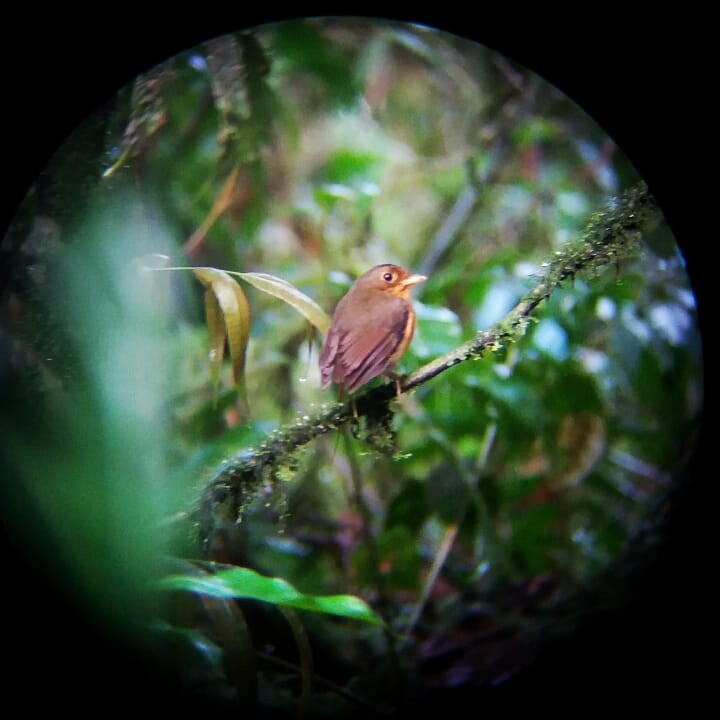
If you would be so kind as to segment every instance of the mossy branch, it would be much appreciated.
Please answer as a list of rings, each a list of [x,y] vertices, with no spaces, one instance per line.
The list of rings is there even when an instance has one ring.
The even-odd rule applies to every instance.
[[[513,342],[523,335],[530,316],[542,301],[546,300],[564,281],[577,275],[590,276],[639,253],[641,235],[649,230],[662,218],[657,204],[644,183],[639,183],[593,216],[580,237],[568,243],[543,265],[543,272],[535,285],[506,316],[490,328],[479,332],[471,339],[451,351],[419,368],[400,381],[400,390],[405,394],[462,362],[479,357],[488,349],[496,350]],[[258,490],[272,484],[278,470],[295,465],[292,453],[314,439],[356,421],[356,417],[366,417],[369,424],[388,427],[389,403],[397,395],[396,383],[388,383],[369,390],[354,399],[355,410],[351,401],[323,406],[314,414],[300,417],[294,422],[269,434],[268,439],[255,448],[246,449],[226,459],[211,477],[202,497],[200,525],[203,545],[208,549],[213,527],[217,527],[219,509],[223,506],[225,518],[234,521],[238,512]]]

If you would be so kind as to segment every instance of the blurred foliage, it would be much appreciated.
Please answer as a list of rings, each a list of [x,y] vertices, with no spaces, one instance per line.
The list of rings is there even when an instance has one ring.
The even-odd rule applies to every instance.
[[[138,273],[132,258],[161,253],[175,266],[209,266],[230,272],[268,274],[286,280],[329,312],[358,274],[378,262],[395,262],[430,276],[417,300],[417,334],[401,366],[411,370],[496,322],[514,305],[563,243],[578,236],[593,211],[638,180],[631,163],[595,123],[551,85],[484,48],[420,26],[347,19],[285,22],[215,39],[149,71],[64,146],[23,205],[2,246],[3,393],[7,408],[23,407],[28,422],[4,419],[0,430],[19,440],[9,462],[23,479],[4,505],[19,513],[21,495],[34,498],[24,513],[52,519],[58,545],[93,602],[111,588],[145,588],[163,553],[199,557],[193,511],[207,479],[227,456],[257,445],[278,427],[332,400],[318,388],[318,332],[284,299],[246,285],[245,393],[233,386],[239,355],[223,363],[216,329],[214,371],[209,360],[203,289],[188,273]],[[212,559],[282,578],[303,593],[363,596],[407,642],[419,665],[450,626],[463,627],[476,600],[493,608],[493,623],[516,628],[517,605],[550,615],[580,589],[602,581],[685,467],[702,403],[702,370],[693,296],[674,237],[663,224],[644,239],[639,257],[592,278],[577,277],[538,308],[522,341],[509,349],[453,368],[398,402],[392,423],[394,453],[380,453],[361,440],[327,434],[293,456],[293,463],[246,500],[241,518],[220,519]],[[302,623],[313,639],[316,672],[375,701],[391,701],[382,629],[303,614]],[[217,668],[223,633],[203,641],[202,620],[173,616],[167,625],[196,659],[185,667],[190,683]],[[252,692],[227,677],[238,698],[264,697],[262,682],[276,692],[276,705],[291,712],[298,694],[277,664],[267,666]],[[285,647],[285,635],[253,605],[245,608],[255,647]],[[308,700],[307,714],[359,704],[325,684]],[[453,539],[432,588],[423,585],[444,537]],[[467,682],[491,683],[499,670],[489,663],[476,662]],[[104,127],[104,150],[78,141]],[[226,628],[246,622],[227,609]],[[199,615],[226,611],[207,604]],[[508,675],[523,667],[521,654]]]

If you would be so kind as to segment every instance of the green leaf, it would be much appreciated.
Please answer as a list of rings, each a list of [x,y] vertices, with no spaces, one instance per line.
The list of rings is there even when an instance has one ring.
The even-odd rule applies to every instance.
[[[299,312],[314,326],[323,334],[327,332],[330,324],[330,317],[316,302],[303,293],[285,279],[268,274],[248,272],[237,274],[244,280],[248,282],[258,289],[284,301]]]
[[[212,575],[200,575],[178,574],[166,576],[159,581],[162,588],[186,591],[218,598],[238,598],[253,599],[294,608],[346,617],[381,626],[382,621],[363,600],[355,596],[345,595],[320,596],[303,594],[283,579],[267,577],[247,568],[234,567],[220,570]]]
[[[324,92],[326,103],[331,106],[350,106],[362,91],[361,81],[358,73],[352,71],[354,60],[350,44],[331,42],[317,27],[307,20],[279,22],[273,28],[273,45],[277,53],[290,68],[298,73],[298,77],[313,77],[316,81],[316,87]]]
[[[514,140],[521,148],[531,144],[539,142],[548,142],[557,136],[558,132],[557,126],[553,121],[543,117],[532,117],[527,120],[518,124],[514,132]]]
[[[429,513],[429,509],[425,495],[425,483],[415,480],[408,480],[402,486],[400,490],[389,505],[386,518],[386,525],[387,529],[397,526],[405,526],[415,533],[419,532]]]
[[[557,555],[558,548],[562,546],[562,538],[552,529],[552,524],[560,511],[559,505],[554,504],[530,506],[514,519],[512,534],[508,546],[513,555],[523,564],[525,572],[532,574],[547,572],[553,563],[553,555]]]
[[[489,366],[480,366],[477,373],[473,376],[468,376],[466,380],[468,385],[478,388],[480,392],[490,398],[499,411],[513,418],[523,427],[536,429],[541,426],[545,413],[543,402],[539,396],[537,387],[521,376],[519,372],[515,372],[507,376],[499,373]]]
[[[361,582],[371,584],[375,582],[379,572],[382,577],[382,581],[384,589],[417,590],[420,586],[420,577],[421,567],[419,550],[414,536],[410,529],[402,525],[396,525],[384,530],[376,539],[376,551],[371,551],[366,544],[360,544],[352,555],[352,565],[357,572]]]
[[[469,503],[469,488],[461,473],[455,471],[450,463],[443,462],[439,464],[437,468],[431,476],[431,482],[426,483],[425,492],[425,501],[434,514],[441,518],[445,524],[455,523]]]
[[[417,319],[417,326],[412,346],[413,350],[418,357],[427,358],[446,353],[459,344],[462,332],[458,316],[448,308],[443,307],[426,305],[418,301],[414,301],[413,305],[416,311]]]

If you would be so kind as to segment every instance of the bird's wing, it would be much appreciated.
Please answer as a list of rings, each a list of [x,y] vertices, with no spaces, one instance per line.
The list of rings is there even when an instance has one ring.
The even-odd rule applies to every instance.
[[[398,303],[390,312],[386,312],[381,323],[360,323],[350,331],[345,332],[330,343],[334,346],[332,380],[342,384],[351,393],[387,369],[389,360],[402,341],[406,329],[409,310],[405,303]]]
[[[339,335],[337,331],[331,327],[326,337],[319,359],[319,364],[321,372],[321,385],[322,389],[326,389],[333,378],[333,370],[337,354],[339,341]]]

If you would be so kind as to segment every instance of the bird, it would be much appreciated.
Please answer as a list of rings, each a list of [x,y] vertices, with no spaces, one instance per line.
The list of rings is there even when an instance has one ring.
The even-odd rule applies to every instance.
[[[351,394],[376,377],[390,372],[406,351],[415,331],[416,315],[411,303],[410,293],[413,287],[427,280],[427,276],[411,273],[396,264],[384,263],[373,267],[359,277],[336,306],[319,358],[322,389],[326,389],[333,382],[342,386]]]

